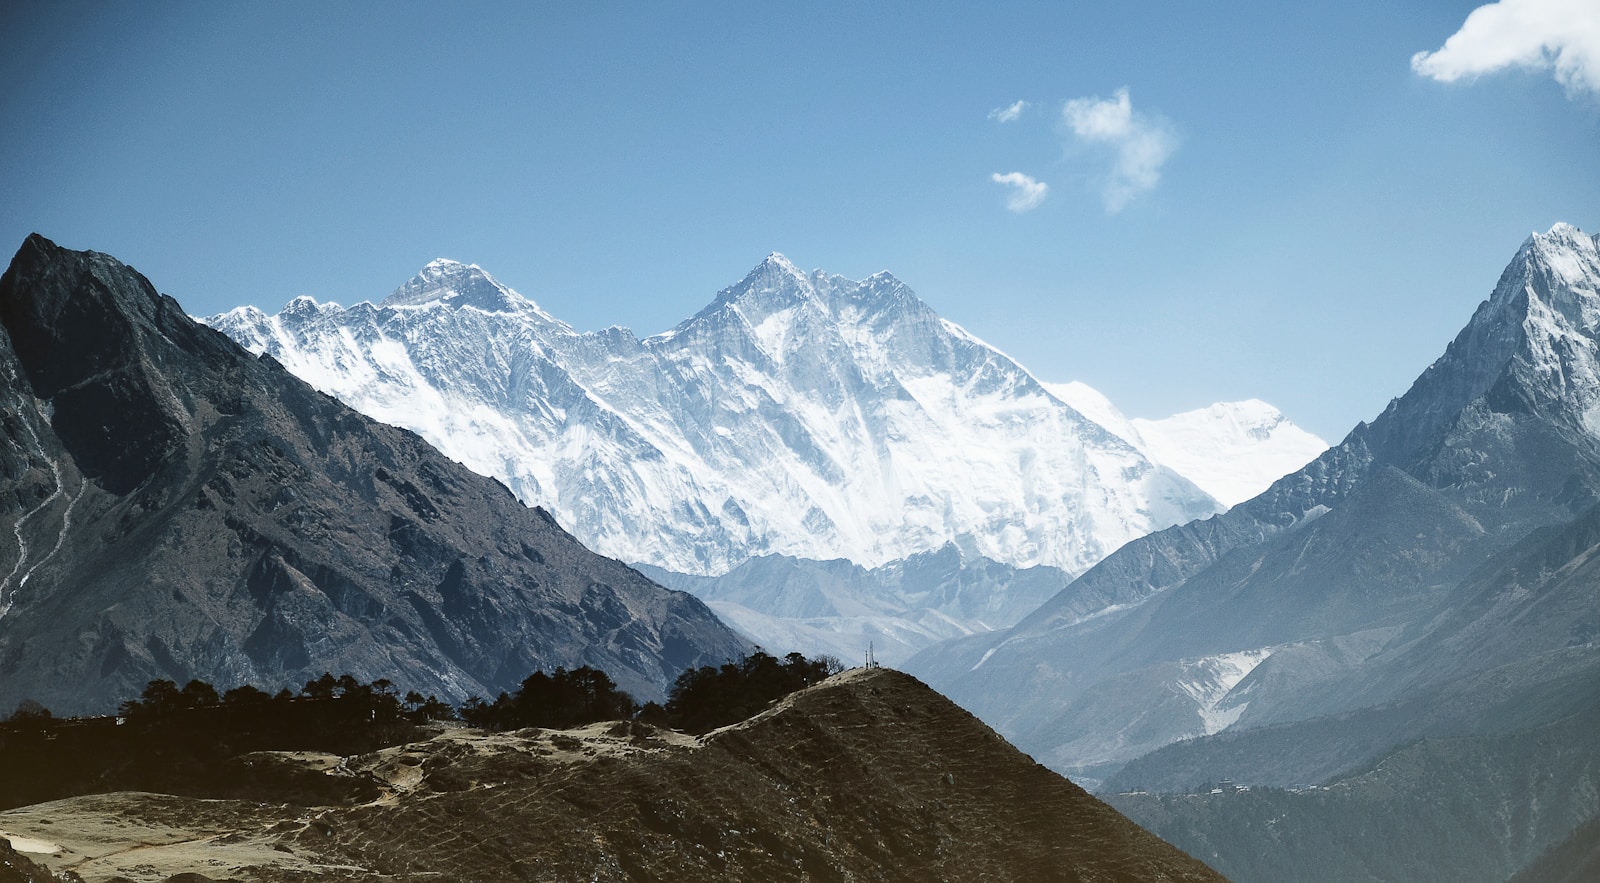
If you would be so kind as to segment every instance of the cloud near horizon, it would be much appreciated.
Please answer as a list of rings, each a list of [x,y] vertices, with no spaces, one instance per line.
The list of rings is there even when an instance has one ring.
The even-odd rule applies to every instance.
[[[1030,211],[1040,205],[1048,195],[1049,189],[1047,184],[1021,172],[1013,172],[1005,174],[995,173],[990,176],[993,181],[1011,187],[1011,192],[1007,199],[1007,209],[1018,214]]]
[[[1128,87],[1122,87],[1109,99],[1094,97],[1072,99],[1064,105],[1063,119],[1076,139],[1081,143],[1109,147],[1113,157],[1112,167],[1102,185],[1101,194],[1106,210],[1111,213],[1118,213],[1136,196],[1154,189],[1160,181],[1162,167],[1177,149],[1178,140],[1170,125],[1160,117],[1136,111],[1132,108]]]
[[[1031,104],[1024,100],[1019,100],[1008,106],[995,108],[989,112],[988,118],[1003,124],[1016,121]]]
[[[1600,4],[1594,0],[1502,0],[1473,9],[1457,32],[1450,36],[1439,50],[1418,52],[1410,59],[1413,72],[1444,83],[1514,67],[1536,70],[1550,70],[1571,96],[1584,91],[1600,96]]]

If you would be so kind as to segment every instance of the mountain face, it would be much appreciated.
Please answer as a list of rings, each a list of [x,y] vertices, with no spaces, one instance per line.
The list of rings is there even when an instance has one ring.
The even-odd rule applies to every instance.
[[[582,540],[605,553],[686,574],[721,575],[754,557],[777,555],[823,561],[843,558],[870,569],[954,543],[965,553],[1020,567],[1047,565],[1076,574],[1130,539],[1219,510],[1211,495],[1066,403],[1009,358],[941,317],[886,272],[860,281],[799,269],[774,254],[695,316],[668,332],[640,340],[624,328],[579,334],[475,267],[438,260],[384,302],[346,308],[299,298],[274,317],[247,307],[205,320],[250,350],[269,354],[310,383],[377,419],[408,427],[473,469],[500,478],[525,501],[547,507]]]
[[[136,272],[103,254],[66,251],[35,235],[26,241],[0,281],[0,563],[0,709],[31,697],[59,712],[86,711],[135,695],[150,678],[295,687],[328,670],[458,699],[512,687],[534,669],[588,664],[607,669],[626,690],[658,698],[679,670],[736,656],[747,646],[692,597],[662,589],[620,563],[591,554],[541,510],[529,510],[502,486],[441,456],[414,435],[367,419],[191,319]]]
[[[1212,865],[1236,883],[1343,883],[1354,880],[1418,881],[1439,880],[1480,883],[1593,880],[1600,833],[1600,742],[1592,738],[1600,718],[1600,703],[1571,718],[1516,734],[1427,739],[1389,751],[1368,767],[1318,787],[1236,789],[1211,787],[1180,794],[1125,793],[1107,796],[1108,802],[1160,836]],[[1587,859],[1591,866],[1588,875],[1576,873]]]
[[[1207,769],[1188,762],[1209,752],[1243,759],[1240,766],[1215,778],[1283,783],[1312,781],[1410,738],[1526,728],[1573,712],[1600,681],[1600,603],[1589,580],[1600,479],[1600,255],[1595,238],[1561,224],[1526,241],[1468,325],[1405,394],[1314,461],[1224,514],[1154,534],[1121,548],[1010,630],[938,644],[907,665],[1054,766],[1093,780],[1113,773],[1129,761],[1184,738],[1200,737],[1162,752],[1168,768]],[[1364,738],[1339,722],[1363,715],[1385,738]],[[1272,751],[1226,752],[1221,747],[1253,734]]]
[[[197,872],[232,879],[336,879],[348,881],[694,880],[957,881],[1222,881],[1221,877],[1010,746],[975,718],[907,675],[883,669],[856,669],[786,698],[745,722],[697,738],[632,722],[601,723],[569,732],[531,729],[495,735],[451,728],[427,740],[343,759],[325,755],[275,757],[280,765],[304,763],[303,776],[380,784],[383,797],[356,805],[297,807],[270,800],[209,800],[132,792],[80,797],[0,813],[0,829],[41,852],[34,855],[57,869],[69,865],[92,882],[127,873],[148,881]]]
[[[728,623],[767,650],[779,655],[794,651],[809,655],[827,653],[850,663],[869,651],[880,663],[893,666],[940,640],[1003,628],[1016,623],[1062,589],[1071,579],[1065,571],[1042,565],[1023,570],[979,557],[966,557],[952,544],[871,569],[840,559],[821,562],[782,556],[752,558],[728,573],[715,577],[684,575],[640,564],[640,570],[661,584],[695,594]]]

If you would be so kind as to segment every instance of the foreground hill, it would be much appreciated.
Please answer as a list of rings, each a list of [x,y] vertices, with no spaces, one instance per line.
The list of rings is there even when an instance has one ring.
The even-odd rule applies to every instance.
[[[527,730],[493,736],[453,729],[430,740],[349,759],[305,755],[303,764],[383,786],[384,796],[361,805],[300,808],[127,793],[78,798],[0,813],[0,832],[57,850],[31,856],[95,882],[120,874],[140,883],[182,872],[265,880],[654,880],[940,880],[1215,881],[1222,878],[1011,747],[976,719],[906,674],[859,668],[789,697],[748,721],[696,738],[632,723],[599,724],[576,731]]]
[[[328,670],[457,699],[511,688],[530,671],[586,664],[605,669],[640,699],[659,698],[679,670],[742,655],[747,647],[692,596],[663,589],[626,566],[586,550],[542,511],[525,508],[506,488],[443,457],[414,434],[373,422],[195,321],[135,271],[101,253],[67,251],[36,235],[26,240],[0,281],[0,667],[0,710],[31,696],[59,712],[104,711],[154,678],[296,687]]]

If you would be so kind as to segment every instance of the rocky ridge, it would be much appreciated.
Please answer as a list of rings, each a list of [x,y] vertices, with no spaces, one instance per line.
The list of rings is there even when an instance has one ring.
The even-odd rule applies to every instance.
[[[449,461],[412,433],[379,424],[317,392],[269,358],[258,359],[191,318],[140,275],[104,254],[69,251],[35,235],[25,242],[0,281],[0,598],[0,709],[32,697],[59,712],[102,710],[156,678],[295,688],[326,671],[376,678],[455,700],[511,687],[536,668],[601,666],[642,699],[659,697],[680,669],[738,656],[747,646],[691,596],[665,590],[616,561],[590,553],[541,510],[528,509],[501,485]]]

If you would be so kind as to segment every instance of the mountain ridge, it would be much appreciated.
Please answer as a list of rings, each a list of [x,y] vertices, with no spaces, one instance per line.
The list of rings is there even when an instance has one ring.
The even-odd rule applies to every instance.
[[[0,706],[31,698],[68,713],[134,694],[150,678],[295,687],[327,670],[376,677],[455,700],[508,688],[537,668],[591,664],[613,671],[625,688],[644,698],[661,696],[679,669],[737,655],[747,646],[692,597],[662,589],[622,564],[590,553],[542,511],[525,508],[504,486],[446,460],[413,433],[373,422],[193,320],[138,273],[105,254],[64,250],[35,234],[25,242],[0,280],[0,417],[8,431],[0,439],[0,536],[17,540],[0,546]]]
[[[580,333],[558,321],[515,321],[511,315],[362,305],[266,313],[245,307],[206,320],[254,352],[271,354],[313,384],[382,420],[409,426],[470,467],[501,478],[527,502],[547,505],[578,537],[617,557],[691,575],[725,574],[747,558],[776,554],[822,561],[842,557],[871,568],[952,543],[1018,568],[1048,563],[1074,573],[1157,524],[1179,523],[1220,508],[1204,491],[1054,396],[1015,361],[936,313],[888,271],[856,282],[818,270],[806,273],[775,252],[695,314],[667,331],[641,339],[623,327]],[[429,283],[421,274],[401,288],[412,305]]]

